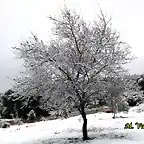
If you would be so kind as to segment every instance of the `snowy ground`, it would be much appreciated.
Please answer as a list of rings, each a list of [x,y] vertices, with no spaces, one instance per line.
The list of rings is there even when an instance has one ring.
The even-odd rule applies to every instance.
[[[116,144],[114,143],[121,144],[144,144],[144,129],[137,129],[136,124],[135,126],[135,122],[144,123],[144,112],[137,113],[136,110],[144,108],[144,103],[142,106],[136,107],[131,108],[128,114],[118,114],[120,115],[128,117],[129,118],[122,118],[112,119],[112,114],[103,113],[99,113],[88,115],[87,114],[88,122],[88,134],[93,139],[85,142],[82,142],[82,134],[81,130],[82,124],[82,120],[80,116],[78,116],[62,120],[54,120],[43,122],[39,122],[31,124],[24,124],[20,126],[11,126],[10,128],[4,129],[0,128],[0,144],[67,144],[71,143],[82,144],[82,143],[87,144]],[[134,129],[124,129],[125,124],[132,122],[134,127]]]

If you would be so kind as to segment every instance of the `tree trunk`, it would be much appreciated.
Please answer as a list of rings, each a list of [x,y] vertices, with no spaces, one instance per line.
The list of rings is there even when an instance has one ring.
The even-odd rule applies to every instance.
[[[113,117],[111,118],[115,119],[116,115],[116,109],[113,105]]]
[[[117,118],[116,117],[117,111],[118,110],[117,103],[113,108],[113,112],[114,116],[113,114],[113,119]]]
[[[83,120],[83,125],[82,129],[83,135],[83,141],[88,140],[87,126],[87,120],[84,106],[81,106],[81,113]]]
[[[115,115],[116,115],[114,111],[113,119],[115,119]]]

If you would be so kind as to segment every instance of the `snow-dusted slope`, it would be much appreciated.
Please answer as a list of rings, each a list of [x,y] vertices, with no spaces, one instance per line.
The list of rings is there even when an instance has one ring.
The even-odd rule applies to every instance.
[[[19,126],[11,126],[10,128],[4,129],[0,129],[0,144],[47,144],[51,142],[51,143],[56,144],[66,144],[73,140],[74,142],[72,143],[83,143],[81,139],[82,135],[81,129],[82,125],[82,121],[81,116],[77,116],[75,117],[74,117],[62,120],[55,120],[43,122],[39,122],[31,124],[26,124]],[[111,144],[116,144],[114,143],[120,144],[124,143],[129,144],[134,144],[132,143],[140,144],[144,144],[144,129],[137,129],[136,124],[135,126],[135,122],[144,123],[144,112],[138,113],[137,112],[138,109],[144,109],[144,104],[143,104],[138,107],[135,107],[131,108],[128,114],[119,114],[120,117],[120,115],[128,117],[129,118],[122,118],[112,119],[112,114],[102,113],[87,115],[88,121],[88,127],[89,131],[88,133],[90,137],[92,137],[97,138],[88,142],[89,144],[106,144],[104,143]],[[125,124],[129,122],[133,122],[134,129],[124,129]],[[71,139],[71,140],[68,141],[68,138],[72,138]]]

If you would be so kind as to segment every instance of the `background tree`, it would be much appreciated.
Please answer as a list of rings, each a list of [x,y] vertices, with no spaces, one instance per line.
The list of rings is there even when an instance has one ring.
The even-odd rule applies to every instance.
[[[114,73],[118,74],[123,72],[123,68],[122,65],[130,62],[133,58],[131,55],[130,47],[127,43],[120,41],[120,37],[116,31],[112,29],[110,19],[108,19],[103,15],[102,10],[98,19],[91,24],[86,23],[83,18],[74,11],[70,10],[66,7],[61,11],[61,15],[58,17],[49,17],[54,24],[54,28],[52,30],[54,38],[53,40],[49,40],[49,44],[44,44],[44,42],[38,39],[38,37],[34,35],[27,41],[22,42],[19,47],[14,47],[20,57],[24,60],[27,76],[24,78],[17,78],[16,82],[16,86],[23,92],[30,92],[33,88],[37,88],[38,90],[43,96],[48,98],[49,104],[56,105],[59,109],[63,109],[69,107],[75,106],[80,113],[83,119],[83,125],[82,129],[83,135],[83,140],[88,139],[87,128],[87,119],[85,110],[86,104],[96,98],[98,93],[104,90],[106,84],[103,80],[105,76]],[[25,84],[25,89],[21,87]]]
[[[129,107],[127,101],[126,103],[126,99],[123,97],[123,93],[127,90],[126,87],[127,83],[125,83],[125,80],[120,78],[121,77],[116,77],[110,82],[110,86],[108,87],[108,91],[107,102],[108,104],[111,108],[114,115],[113,116],[114,120],[116,118],[116,114],[119,112],[124,111],[124,112],[128,112]]]

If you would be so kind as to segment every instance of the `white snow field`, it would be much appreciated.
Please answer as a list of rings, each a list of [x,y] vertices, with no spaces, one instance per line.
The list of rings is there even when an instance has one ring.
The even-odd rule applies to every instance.
[[[38,122],[30,124],[24,124],[20,126],[11,126],[10,128],[4,129],[0,128],[0,144],[70,144],[68,143],[75,144],[144,144],[144,129],[137,129],[136,122],[143,123],[144,123],[144,104],[142,104],[137,107],[135,107],[131,108],[128,114],[125,114],[121,113],[117,115],[122,116],[128,117],[126,118],[120,118],[112,119],[112,114],[110,113],[99,113],[87,115],[88,123],[88,134],[91,138],[91,140],[83,142],[82,139],[82,134],[81,130],[82,126],[82,121],[81,116],[77,116],[66,119],[60,120],[60,119],[42,122]],[[124,129],[125,124],[132,122],[134,127],[134,129]]]

